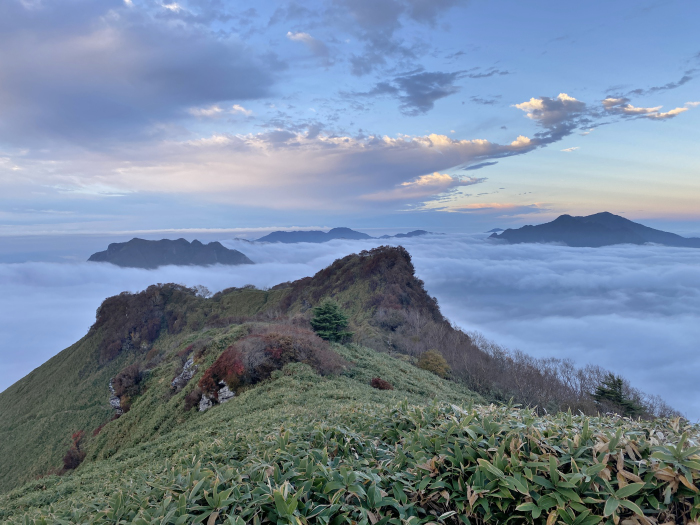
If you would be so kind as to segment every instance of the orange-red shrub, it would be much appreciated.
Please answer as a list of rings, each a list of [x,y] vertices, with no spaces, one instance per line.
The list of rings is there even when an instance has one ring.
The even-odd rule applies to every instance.
[[[204,374],[198,385],[208,395],[215,397],[220,387],[219,383],[223,381],[233,390],[243,385],[253,384],[269,378],[272,372],[280,369],[290,362],[302,362],[311,366],[322,375],[340,371],[348,363],[340,356],[331,350],[327,342],[323,340],[310,330],[297,326],[285,324],[253,326],[249,335],[227,348],[215,362]]]
[[[64,456],[63,461],[63,472],[77,468],[84,459],[87,454],[80,448],[84,437],[84,431],[79,431],[71,435],[72,444],[68,451]]]

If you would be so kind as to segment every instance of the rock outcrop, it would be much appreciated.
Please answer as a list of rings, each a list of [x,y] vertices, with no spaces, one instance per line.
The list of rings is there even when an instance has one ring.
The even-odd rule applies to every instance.
[[[198,408],[199,412],[204,412],[213,406],[215,402],[222,404],[226,402],[235,397],[235,392],[231,391],[227,385],[222,381],[219,384],[220,388],[217,393],[217,400],[212,399],[205,394],[203,394],[200,400]]]
[[[177,393],[190,381],[195,374],[198,367],[195,365],[192,357],[190,357],[183,366],[183,371],[172,380],[171,384]]]

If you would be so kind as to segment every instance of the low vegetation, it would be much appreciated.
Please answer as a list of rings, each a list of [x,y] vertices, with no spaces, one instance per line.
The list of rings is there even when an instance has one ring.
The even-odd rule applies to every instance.
[[[700,478],[700,429],[677,420],[647,422],[611,417],[574,416],[564,413],[543,417],[530,410],[504,406],[438,404],[417,406],[404,402],[393,408],[368,405],[347,406],[335,415],[328,411],[309,420],[299,416],[298,407],[287,405],[286,416],[276,415],[274,426],[235,427],[223,417],[214,436],[179,435],[170,458],[157,459],[165,444],[142,448],[108,463],[97,464],[64,483],[57,478],[46,481],[44,491],[29,487],[0,500],[6,522],[28,524],[60,523],[200,523],[393,523],[546,523],[563,525],[693,523],[700,519],[700,501],[694,481]],[[299,385],[314,380],[305,371],[288,367],[287,372]],[[115,465],[132,464],[135,470],[126,479]]]

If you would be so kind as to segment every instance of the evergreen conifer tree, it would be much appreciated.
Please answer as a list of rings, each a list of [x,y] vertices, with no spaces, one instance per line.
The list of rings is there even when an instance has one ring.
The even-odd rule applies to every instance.
[[[611,373],[608,373],[600,385],[597,386],[596,391],[593,395],[594,398],[599,405],[606,402],[614,405],[625,416],[635,417],[643,412],[643,407],[637,403],[626,394],[623,389],[624,383],[622,378]]]
[[[332,301],[328,300],[313,309],[314,316],[310,322],[313,329],[321,338],[333,342],[341,342],[351,337],[352,333],[345,330],[348,324],[348,319],[338,304]]]

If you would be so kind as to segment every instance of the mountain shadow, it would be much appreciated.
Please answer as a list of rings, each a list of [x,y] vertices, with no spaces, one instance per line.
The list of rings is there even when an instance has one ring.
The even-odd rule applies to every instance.
[[[489,238],[503,240],[513,244],[522,243],[559,243],[574,247],[599,247],[618,244],[640,244],[652,243],[675,247],[687,247],[700,248],[700,238],[686,238],[675,234],[654,229],[608,212],[604,212],[586,216],[562,215],[551,222],[535,226],[529,225],[516,229],[507,229],[500,234],[494,233]]]

